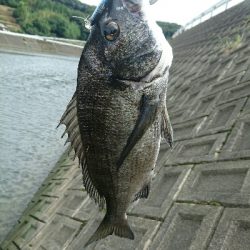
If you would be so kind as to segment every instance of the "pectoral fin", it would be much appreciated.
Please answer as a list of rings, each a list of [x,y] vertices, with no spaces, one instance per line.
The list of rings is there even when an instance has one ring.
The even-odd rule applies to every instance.
[[[130,152],[136,144],[141,138],[147,130],[152,124],[155,120],[160,101],[155,99],[153,100],[145,95],[143,95],[142,98],[142,102],[141,111],[138,119],[134,129],[129,137],[126,145],[123,150],[117,163],[117,168],[119,171],[119,169]]]
[[[162,111],[162,135],[166,140],[171,148],[173,147],[173,130],[171,125],[170,120],[168,113],[168,111],[166,107],[164,107]]]

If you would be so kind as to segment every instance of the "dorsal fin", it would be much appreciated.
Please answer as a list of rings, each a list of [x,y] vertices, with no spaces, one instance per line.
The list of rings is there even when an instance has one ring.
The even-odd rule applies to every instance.
[[[67,132],[68,136],[67,142],[71,143],[69,152],[74,151],[74,159],[76,156],[79,160],[79,163],[82,169],[83,179],[83,184],[90,197],[93,198],[100,208],[104,208],[105,204],[105,198],[100,196],[91,179],[88,172],[86,159],[87,149],[83,142],[82,141],[78,122],[77,111],[77,105],[76,92],[67,106],[66,110],[62,116],[62,117],[58,126],[62,125],[63,123],[66,127],[64,134],[63,132],[63,137]]]

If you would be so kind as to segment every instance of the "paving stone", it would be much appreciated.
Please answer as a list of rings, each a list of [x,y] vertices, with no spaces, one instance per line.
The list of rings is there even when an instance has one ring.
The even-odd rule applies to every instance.
[[[34,217],[39,219],[41,221],[47,222],[53,214],[54,212],[58,207],[59,198],[44,197],[40,197],[32,206],[28,211],[27,215],[30,215]]]
[[[167,154],[171,154],[172,150],[170,148],[169,144],[165,142],[165,139],[163,143],[161,143],[160,149],[157,160],[155,168],[155,173],[158,173],[159,169],[163,166],[164,166],[166,159],[165,159]],[[174,143],[175,145],[175,142]]]
[[[10,244],[7,244],[9,245],[5,248],[2,248],[0,244],[0,250],[20,250],[14,243],[10,242]]]
[[[69,172],[72,172],[73,168],[70,166],[66,166],[68,167],[63,167],[56,170],[54,173],[53,179],[58,180],[64,179],[68,179],[70,175]]]
[[[189,72],[185,75],[186,79],[190,79],[194,78],[199,74],[199,70],[196,69],[199,69],[199,65],[196,64],[198,64],[195,59],[194,61],[192,61],[189,63],[190,67],[190,68],[185,69]]]
[[[245,82],[250,81],[250,69],[249,67],[246,71],[242,80],[242,82]]]
[[[68,173],[68,178],[53,178],[51,179],[43,185],[40,191],[41,194],[45,196],[60,197],[62,194],[62,190],[63,190],[73,183],[75,182],[73,181],[72,181],[77,172],[81,175],[81,173],[80,169],[75,167],[75,164],[74,167]]]
[[[65,180],[53,180],[47,183],[46,184],[43,188],[42,193],[44,196],[59,197],[60,197],[61,193],[62,195],[62,190],[64,190],[64,189],[67,184],[66,182],[65,184]]]
[[[231,88],[235,86],[239,83],[241,79],[244,74],[241,71],[241,73],[225,78],[224,78],[215,84],[209,86],[209,88],[208,92],[211,94],[213,94],[229,88]]]
[[[250,51],[247,40],[243,39],[241,42],[242,45],[241,45],[232,52],[237,55],[237,59],[239,60],[239,58],[248,58],[246,57],[250,56]],[[240,33],[237,32],[240,30],[236,29],[236,33],[235,33],[236,35]],[[241,31],[245,32],[246,30],[244,29]]]
[[[89,197],[85,199],[80,207],[81,208],[76,209],[72,216],[73,217],[76,219],[83,221],[87,221],[95,219],[96,215],[99,211],[100,212],[98,205],[94,203],[94,201],[90,198]]]
[[[198,85],[194,85],[192,89],[192,92],[191,90],[187,93],[187,97],[186,98],[183,102],[182,107],[186,107],[185,108],[189,106],[192,106],[197,99],[199,99],[200,95],[201,97],[202,95],[205,90],[205,88],[203,88]]]
[[[241,205],[250,206],[250,161],[246,160],[247,161],[237,161],[213,162],[215,163],[197,165],[192,171],[188,177],[180,194],[177,199],[179,201],[189,201],[202,202],[200,201],[219,203],[226,205]]]
[[[221,67],[221,58],[218,58],[217,54],[215,52],[211,57],[206,65],[206,67],[204,69],[206,72],[209,68],[209,72],[211,76],[215,75],[217,74],[218,76],[218,72],[222,72],[217,68]]]
[[[249,58],[250,57],[240,57],[239,59],[235,61],[235,62],[230,69],[230,70],[227,71],[226,76],[230,76],[236,74],[240,72],[246,71],[248,68],[249,62],[248,64]]]
[[[174,74],[178,71],[178,68],[173,66],[173,64],[170,69],[170,73],[172,73],[173,77],[172,76],[170,80],[169,78],[168,87],[167,93],[173,92],[177,87],[179,82],[178,79],[179,81],[180,77],[178,74]]]
[[[177,141],[186,139],[190,139],[194,137],[199,130],[202,125],[202,124],[206,123],[206,119],[208,118],[204,117],[206,118],[200,118],[189,121],[182,123],[176,124],[173,126],[174,136],[174,141]]]
[[[37,249],[42,250],[42,249],[51,250],[59,250],[67,248],[79,231],[79,230],[85,225],[75,220],[59,215],[55,215],[51,222],[47,225],[42,234],[38,235],[31,240],[28,244],[28,247],[33,250]]]
[[[50,175],[49,175],[47,180],[50,180],[54,178],[58,179],[62,179],[69,178],[70,176],[69,172],[75,171],[74,170],[76,166],[77,166],[75,161],[74,161],[69,157],[73,157],[71,156],[69,156],[68,153],[65,153],[64,154],[60,160],[57,163],[55,168],[51,170]],[[65,151],[67,152],[67,150]]]
[[[169,106],[169,110],[170,108],[172,112],[173,111],[183,108],[187,109],[187,107],[189,107],[193,105],[201,96],[203,96],[207,89],[203,86],[201,86],[201,80],[196,78],[197,79],[191,79],[189,84],[191,87],[187,89],[187,90],[184,97],[180,101],[178,98],[174,100],[174,102]],[[175,104],[178,103],[178,105]]]
[[[214,107],[220,98],[220,94],[218,93],[215,94],[202,97],[193,105],[192,110],[188,116],[192,118],[200,117],[209,115],[214,108]]]
[[[205,65],[200,65],[201,69],[203,67],[203,69],[196,77],[191,80],[190,84],[193,84],[191,85],[196,86],[200,88],[201,87],[201,83],[205,81],[207,78],[206,70],[204,68],[207,68],[206,60],[208,60],[207,56],[206,58],[203,59],[206,61],[201,63]],[[192,89],[192,91],[196,91],[192,88],[190,88],[190,92]],[[185,65],[183,65],[183,68],[185,68]]]
[[[112,235],[100,241],[93,243],[84,249],[89,250],[102,250],[106,249],[108,250],[113,249],[117,250],[140,249],[146,249],[152,240],[156,233],[161,223],[158,221],[151,220],[137,217],[133,217],[129,216],[128,219],[130,225],[135,235],[135,239],[133,240],[122,238]],[[101,221],[103,216],[98,216],[95,220],[90,222],[80,233],[74,240],[68,249],[75,250],[83,249],[83,248],[88,240],[92,235],[95,231],[99,225]]]
[[[170,108],[169,111],[170,120],[172,124],[173,125],[179,123],[180,123],[186,120],[186,117],[188,117],[189,112],[190,114],[189,110],[183,109],[176,110],[172,112]]]
[[[222,131],[226,131],[231,129],[238,117],[240,112],[244,105],[246,101],[246,98],[245,98],[235,101],[218,106],[216,108],[210,115],[206,121],[201,124],[198,134],[199,135],[214,134]]]
[[[248,114],[250,113],[250,96],[247,101],[243,111],[243,115]]]
[[[18,225],[12,233],[11,236],[8,241],[3,243],[3,247],[4,249],[8,248],[10,242],[14,242],[14,243],[19,249],[23,249],[25,245],[39,233],[45,225],[45,224],[37,220],[32,218],[33,217],[26,216],[26,218],[22,224]]]
[[[74,216],[83,205],[85,205],[86,201],[86,199],[89,199],[87,193],[87,192],[76,190],[68,190],[65,192],[64,193],[60,203],[57,206],[57,213],[69,216],[70,217],[74,217]]]
[[[211,71],[210,67],[207,73],[208,77],[202,81],[201,80],[201,84],[199,84],[203,87],[206,87],[211,85],[216,84],[219,76],[217,72],[216,73],[215,75],[211,75],[210,69]]]
[[[196,163],[215,160],[218,158],[218,154],[223,144],[226,139],[227,133],[222,133],[214,135],[201,137],[176,143],[176,145],[173,150],[173,153],[166,156],[166,164],[169,165],[185,164],[192,163]]]
[[[220,155],[220,159],[229,159],[246,158],[250,158],[250,115],[246,114],[239,119],[233,129]]]
[[[65,170],[58,170],[57,166],[54,171],[53,169],[42,185],[39,189],[35,197],[39,197],[41,195],[53,197],[59,197],[62,193],[61,191],[70,183],[71,183],[73,178],[77,171],[81,171],[73,164],[70,168],[68,167],[63,167],[61,168]],[[35,202],[37,201],[33,199],[31,199]],[[57,177],[57,173],[58,175],[60,177]]]
[[[168,110],[175,111],[181,108],[181,105],[178,105],[177,107],[176,103],[183,103],[187,96],[188,91],[190,87],[189,85],[187,88],[186,84],[185,84],[178,88],[175,88],[175,92],[173,93],[172,91],[171,97],[166,99],[168,99]]]
[[[176,197],[180,191],[187,177],[191,170],[191,166],[187,166],[183,167],[163,167],[157,175],[154,180],[151,186],[152,186],[148,199],[142,199],[130,210],[130,214],[150,218],[163,219],[166,215]]]
[[[250,81],[243,83],[235,87],[229,89],[225,91],[220,99],[220,104],[227,102],[234,101],[232,100],[239,99],[245,97],[250,96]]]
[[[83,191],[84,189],[83,182],[82,171],[79,167],[76,171],[75,169],[75,174],[71,181],[68,184],[67,189],[72,190],[76,190]]]
[[[211,250],[221,250],[219,249],[228,250],[249,250],[250,246],[250,209],[238,208],[226,208],[217,228],[213,238],[208,249]]]
[[[149,248],[151,250],[178,250],[182,249],[199,250],[207,249],[208,244],[211,237],[219,219],[222,212],[222,207],[194,205],[188,204],[175,204],[171,210],[169,214],[161,226],[157,235],[152,243]]]
[[[178,102],[182,102],[180,101],[186,98],[185,97],[190,87],[190,84],[189,83],[185,83],[185,85],[182,85],[181,88],[178,89],[178,93],[176,90],[177,94],[176,92],[176,98],[174,99],[178,99]]]

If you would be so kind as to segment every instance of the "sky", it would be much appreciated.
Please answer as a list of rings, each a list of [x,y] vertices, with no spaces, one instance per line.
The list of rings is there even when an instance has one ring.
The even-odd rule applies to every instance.
[[[153,5],[152,8],[152,12],[154,13],[156,20],[170,22],[177,23],[181,25],[184,25],[215,4],[221,1],[219,0],[164,0],[158,0],[158,2]],[[80,0],[81,2],[86,3],[90,5],[96,5],[101,1],[99,0]],[[242,0],[234,0],[230,3],[230,7],[231,6],[238,3],[244,1]]]

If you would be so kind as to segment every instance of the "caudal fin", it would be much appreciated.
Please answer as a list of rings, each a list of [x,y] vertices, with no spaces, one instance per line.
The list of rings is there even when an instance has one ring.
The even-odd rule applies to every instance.
[[[134,234],[129,225],[127,220],[126,219],[120,220],[122,221],[112,222],[106,215],[98,228],[85,245],[85,247],[94,242],[104,238],[110,235],[114,234],[120,237],[127,238],[133,240],[134,238]]]

